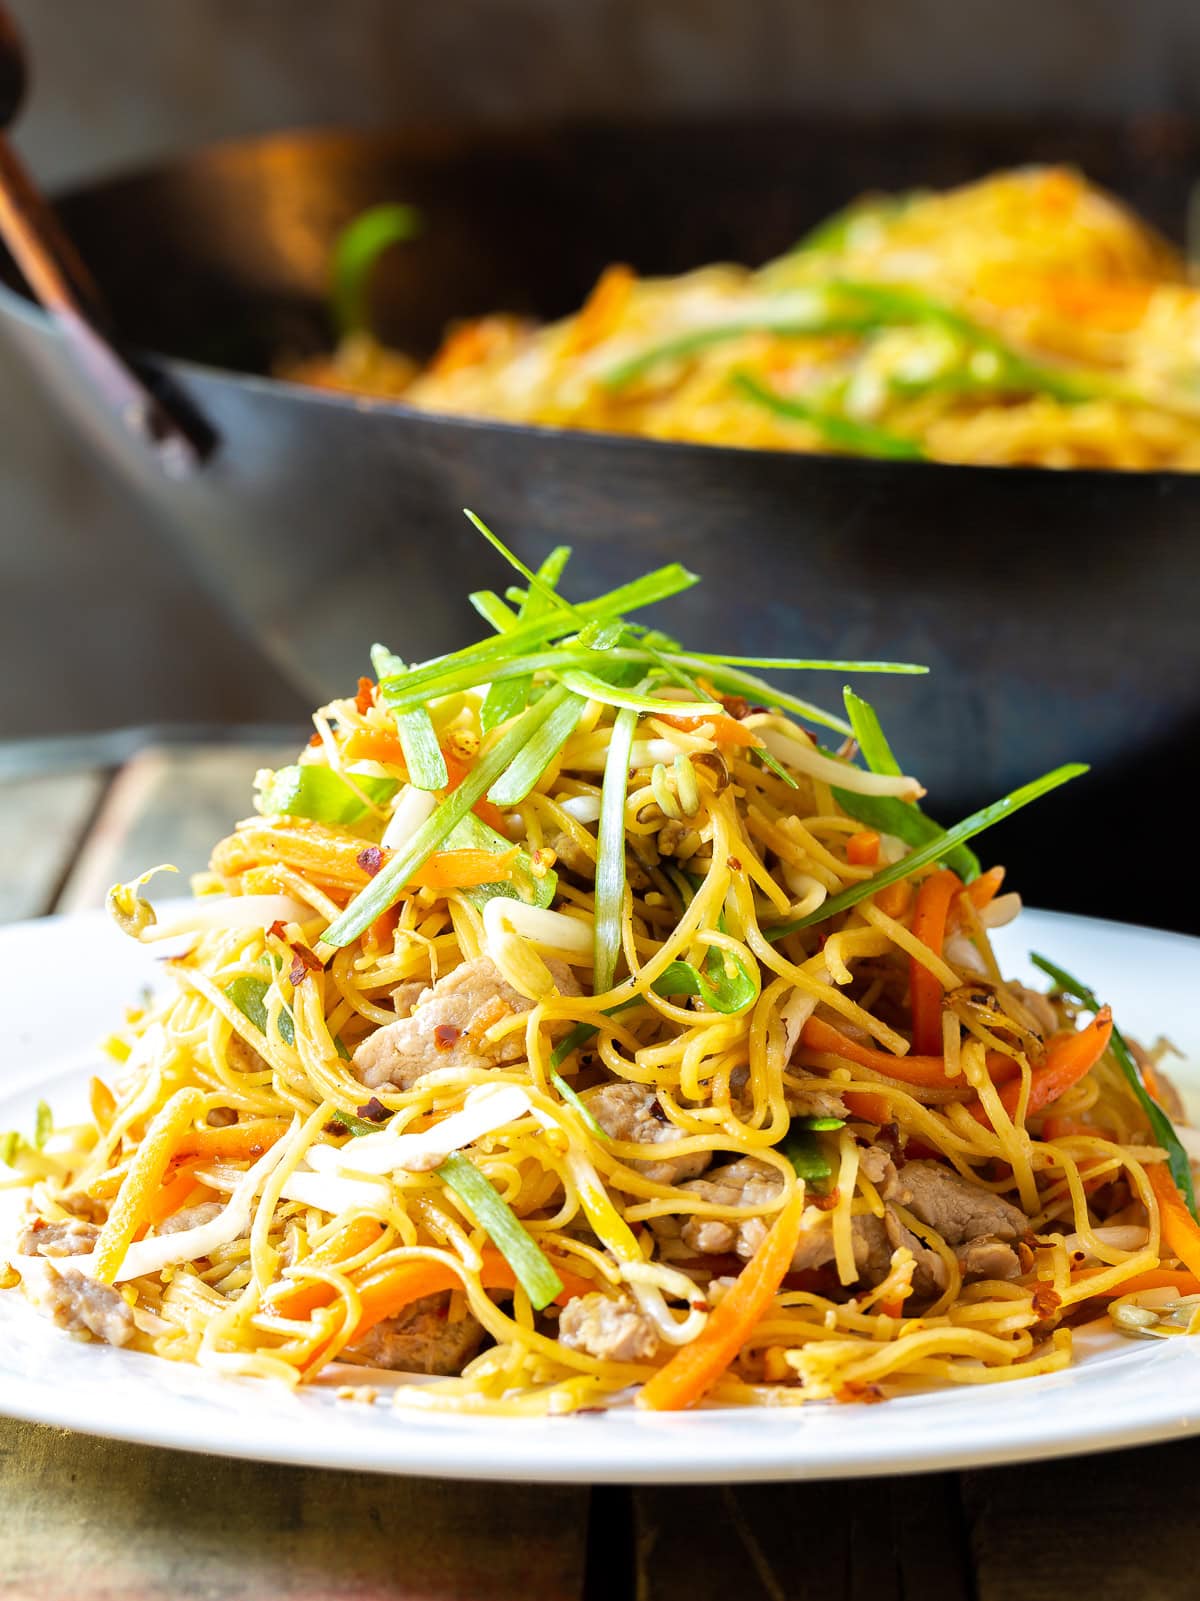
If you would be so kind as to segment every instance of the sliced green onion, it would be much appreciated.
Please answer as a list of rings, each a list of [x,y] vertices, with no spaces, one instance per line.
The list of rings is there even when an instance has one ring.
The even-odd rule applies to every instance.
[[[466,516],[471,523],[508,563],[525,578],[529,586],[529,595],[531,600],[536,594],[550,611],[561,610],[578,617],[577,609],[557,593],[553,585],[531,569],[469,508],[463,508]]]
[[[270,986],[267,981],[248,976],[239,976],[226,986],[224,994],[266,1037],[268,1021],[267,996]],[[291,1047],[295,1042],[294,1021],[287,1006],[282,1006],[279,1014],[278,1031],[281,1038]]]
[[[1200,1223],[1189,1157],[1173,1127],[1170,1117],[1146,1089],[1141,1072],[1125,1038],[1114,1023],[1110,1039],[1110,1048],[1146,1115],[1157,1142],[1166,1150],[1169,1170],[1176,1186],[1180,1191],[1193,1218]],[[1049,959],[1036,953],[1031,953],[1032,962],[1050,977],[1061,992],[1073,997],[1094,1013],[1100,1011],[1100,1004],[1094,992]]]
[[[459,1152],[448,1157],[435,1171],[458,1195],[477,1224],[482,1227],[509,1264],[535,1310],[542,1310],[563,1293],[563,1284],[548,1259],[495,1188],[471,1161]]]
[[[504,633],[515,627],[518,619],[517,615],[507,603],[490,590],[471,592],[468,596],[469,602],[479,615],[498,633]]]
[[[42,1150],[53,1131],[53,1116],[50,1106],[43,1100],[39,1100],[35,1109],[34,1146],[36,1150]]]
[[[601,790],[601,810],[597,834],[597,863],[595,885],[594,993],[599,994],[611,989],[621,946],[621,924],[626,877],[624,812],[632,747],[638,719],[636,711],[622,708],[614,720]]]
[[[841,808],[857,820],[881,833],[889,834],[912,846],[920,846],[945,835],[944,829],[912,803],[901,801],[894,797],[870,797],[837,788],[832,791]],[[847,686],[844,690],[845,703],[855,737],[868,767],[873,772],[900,777],[902,770],[891,749],[874,708]],[[979,876],[982,867],[978,858],[965,844],[947,851],[944,861],[965,882],[970,882]]]
[[[679,667],[701,673],[718,689],[788,712],[795,716],[821,725],[848,736],[852,733],[849,723],[813,704],[779,690],[767,681],[738,668],[729,666],[718,660],[676,652],[664,653],[664,659]]]
[[[815,302],[811,317],[798,317],[793,307],[773,318],[769,315],[702,328],[646,348],[608,370],[600,379],[605,388],[619,389],[666,361],[684,359],[715,345],[762,334],[784,339],[868,332],[876,320],[872,314],[835,314]]]
[[[901,460],[924,460],[926,453],[917,441],[871,424],[863,423],[794,398],[788,397],[765,385],[745,371],[736,371],[731,376],[731,383],[754,403],[785,419],[805,422],[830,443],[844,450],[883,458]]]
[[[529,741],[488,791],[488,799],[500,806],[515,806],[527,796],[559,753],[576,728],[585,704],[584,700],[574,693],[564,697]]]
[[[814,228],[800,239],[789,254],[841,254],[850,242],[850,236],[855,227],[864,221],[875,220],[882,225],[909,207],[921,194],[920,190],[905,194],[862,198],[853,202]]]
[[[549,869],[539,874],[534,871],[532,859],[525,851],[519,851],[513,863],[510,878],[466,888],[459,892],[481,909],[490,900],[498,896],[516,900],[545,909],[552,904],[557,888],[557,874]],[[447,849],[466,849],[485,850],[497,855],[509,854],[512,849],[511,842],[476,816],[475,812],[469,812],[447,837],[444,843]]]
[[[572,1053],[593,1038],[599,1029],[594,1025],[582,1023],[575,1026],[552,1051],[550,1058],[551,1070],[557,1070]]]
[[[410,205],[392,203],[374,206],[355,217],[339,234],[333,247],[331,305],[335,325],[340,336],[368,329],[370,324],[369,305],[369,284],[371,275],[383,252],[395,244],[410,241],[420,233],[422,226],[421,214]]]
[[[710,716],[721,711],[720,704],[712,701],[683,702],[674,701],[614,685],[592,673],[579,669],[569,668],[560,673],[560,680],[579,695],[616,708],[625,708],[651,715]]]
[[[331,1120],[338,1123],[355,1137],[359,1137],[380,1132],[381,1125],[371,1121],[343,1111],[335,1109],[331,1115]]]
[[[481,728],[486,732],[519,714],[526,707],[533,685],[532,674],[490,685],[481,710]],[[571,553],[571,547],[563,545],[554,548],[538,568],[539,575],[548,586],[556,587]],[[518,615],[509,614],[512,620],[501,628],[497,622],[492,624],[501,632],[506,632],[520,622],[532,620],[544,612],[546,604],[540,595],[528,594],[522,599]]]
[[[350,824],[362,818],[368,809],[362,798],[341,775],[321,763],[304,763],[278,769],[270,775],[260,791],[260,808],[264,814],[296,816],[331,825]],[[376,806],[391,798],[399,786],[395,779],[351,773],[354,784]]]
[[[25,1142],[22,1136],[16,1130],[10,1130],[0,1136],[0,1163],[6,1166],[13,1167],[16,1163]]]
[[[344,947],[365,932],[372,922],[394,903],[413,874],[430,857],[506,769],[568,693],[565,689],[553,688],[510,725],[491,750],[482,756],[401,850],[394,855],[325,931],[324,942],[333,947]]]
[[[410,782],[418,789],[432,791],[445,788],[449,782],[448,770],[428,710],[423,706],[399,712],[396,717],[398,734],[404,754]],[[388,689],[388,681],[406,670],[403,661],[381,645],[375,644],[370,655],[379,681],[379,694],[385,705],[395,710],[395,699]]]
[[[549,1075],[550,1080],[565,1103],[571,1106],[591,1133],[600,1138],[608,1140],[612,1138],[597,1121],[586,1105],[553,1067]]]
[[[694,653],[689,659],[707,664],[724,664],[735,667],[756,667],[770,670],[855,672],[908,675],[923,675],[929,673],[929,668],[921,664],[885,661],[850,661],[819,659],[735,656],[716,653]]]
[[[678,960],[671,962],[653,985],[654,992],[664,997],[683,994],[700,997],[707,1009],[729,1015],[743,1011],[756,1000],[760,989],[743,962],[729,956],[721,947],[711,947],[705,962],[705,973],[700,972],[693,964]]]
[[[792,1127],[798,1129],[811,1132],[829,1132],[839,1130],[845,1126],[846,1119],[830,1116],[800,1116],[792,1120]]]
[[[909,876],[920,868],[945,858],[948,852],[1065,783],[1089,771],[1085,764],[1068,764],[1059,767],[967,817],[928,843],[865,881],[861,881],[826,902],[814,912],[803,918],[763,931],[769,941],[777,941],[796,931],[838,915],[891,884]]]
[[[781,1152],[792,1164],[798,1176],[807,1183],[820,1184],[832,1177],[833,1168],[823,1143],[815,1133],[793,1122],[779,1148]]]

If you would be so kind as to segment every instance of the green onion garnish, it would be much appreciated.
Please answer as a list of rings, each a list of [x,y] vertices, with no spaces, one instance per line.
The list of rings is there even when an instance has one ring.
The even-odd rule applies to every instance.
[[[703,973],[690,963],[679,960],[670,963],[653,985],[654,992],[663,997],[686,995],[699,997],[707,1009],[729,1015],[743,1011],[757,999],[759,986],[743,962],[730,956],[722,948],[713,946],[709,951]]]
[[[775,942],[794,932],[838,915],[891,884],[909,876],[919,869],[945,858],[950,851],[1063,784],[1089,771],[1087,765],[1075,763],[1061,766],[981,809],[942,833],[935,839],[868,879],[827,900],[814,912],[803,918],[763,931],[765,939]]]
[[[267,1036],[268,1014],[266,998],[270,987],[267,981],[248,976],[238,976],[227,985],[224,992],[227,997],[258,1029],[262,1035]],[[290,1047],[295,1044],[294,1021],[288,1008],[284,1005],[279,1012],[278,1030],[280,1036]]]
[[[545,720],[526,746],[515,756],[511,764],[488,791],[488,799],[498,806],[515,806],[529,794],[576,728],[585,703],[577,694],[567,694]]]
[[[518,678],[491,684],[484,701],[480,716],[482,730],[487,732],[518,714],[526,707],[533,685],[532,674]],[[550,587],[557,585],[571,553],[570,546],[556,546],[538,569],[540,578]],[[522,600],[519,613],[502,626],[494,620],[493,625],[500,633],[538,616],[546,609],[546,603],[541,595],[529,594]]]
[[[626,877],[624,812],[632,747],[638,719],[635,710],[621,709],[614,720],[601,790],[601,808],[597,834],[597,866],[595,884],[594,993],[601,994],[612,987],[621,946],[621,924]]]
[[[295,816],[330,825],[349,825],[361,819],[368,809],[356,789],[334,770],[320,763],[304,763],[278,769],[270,775],[260,791],[260,809],[266,815],[284,815]],[[396,780],[351,772],[350,776],[355,786],[376,806],[391,798],[399,786]]]
[[[794,1122],[778,1148],[792,1164],[798,1176],[807,1183],[821,1184],[832,1176],[833,1167],[822,1142],[815,1133]]]
[[[565,1103],[571,1106],[591,1133],[600,1138],[607,1140],[612,1138],[598,1122],[582,1100],[556,1070],[552,1068],[549,1075],[550,1080]]]
[[[410,782],[418,789],[432,791],[444,788],[449,784],[448,769],[427,708],[422,706],[396,714],[397,730],[403,751]],[[394,699],[388,690],[388,682],[405,670],[403,661],[377,643],[371,650],[372,661],[379,681],[379,694],[385,705],[394,710]]]
[[[414,872],[424,864],[512,762],[569,692],[555,687],[514,720],[494,746],[476,764],[405,845],[355,897],[325,932],[323,942],[334,947],[346,946],[361,935],[375,919],[392,906]]]
[[[467,1157],[455,1152],[436,1169],[439,1176],[460,1198],[471,1215],[508,1262],[535,1310],[542,1310],[563,1293],[563,1284],[548,1259],[491,1183]]]
[[[394,244],[410,241],[420,233],[422,225],[420,213],[410,205],[393,203],[374,206],[355,217],[340,233],[333,248],[331,306],[334,323],[340,336],[367,330],[370,324],[369,289],[371,275],[382,254]]]
[[[894,460],[924,460],[926,454],[921,445],[914,440],[874,425],[863,423],[796,398],[788,397],[765,385],[744,370],[731,374],[731,382],[751,401],[778,416],[808,424],[830,443],[843,450]]]
[[[53,1116],[50,1106],[43,1100],[39,1100],[35,1109],[34,1145],[37,1150],[42,1150],[53,1131]]]
[[[841,808],[857,820],[881,833],[889,834],[912,846],[922,846],[945,836],[945,830],[913,803],[902,801],[895,797],[869,796],[835,787],[833,793]],[[899,776],[902,770],[890,748],[873,707],[846,686],[844,696],[854,735],[869,769],[873,772]],[[977,856],[965,844],[947,850],[944,860],[966,883],[980,876],[981,865]]]
[[[1141,1072],[1125,1038],[1114,1023],[1109,1047],[1147,1116],[1156,1140],[1167,1152],[1169,1170],[1194,1219],[1200,1222],[1189,1157],[1173,1127],[1170,1117],[1146,1089]],[[1093,1012],[1099,1011],[1100,1004],[1094,992],[1049,959],[1036,953],[1031,953],[1032,962],[1050,977],[1060,991],[1073,997]]]

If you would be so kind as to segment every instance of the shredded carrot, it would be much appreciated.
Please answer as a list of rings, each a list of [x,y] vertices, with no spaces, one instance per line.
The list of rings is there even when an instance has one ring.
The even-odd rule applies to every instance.
[[[715,712],[710,715],[679,716],[663,714],[660,720],[683,731],[692,731],[710,724],[713,730],[712,737],[716,743],[745,748],[759,747],[762,741],[738,720],[723,712]]]
[[[474,814],[501,835],[507,836],[507,825],[505,817],[500,807],[482,797],[473,807]],[[443,747],[442,753],[445,760],[449,779],[449,790],[456,789],[470,770],[470,764],[465,763],[452,752]]]
[[[195,1158],[179,1163],[172,1173],[168,1174],[161,1188],[149,1200],[143,1212],[143,1227],[158,1225],[179,1211],[200,1184],[195,1175],[196,1169],[204,1164],[204,1159]]]
[[[93,1119],[102,1134],[106,1134],[112,1123],[116,1110],[116,1100],[108,1086],[98,1077],[92,1077],[90,1082],[89,1101]]]
[[[1006,869],[1000,865],[983,872],[965,888],[964,894],[977,911],[982,911],[997,895],[1004,881]],[[955,896],[949,910],[946,927],[948,933],[954,930],[962,923],[961,896]]]
[[[135,1153],[95,1245],[94,1276],[101,1283],[111,1284],[154,1193],[159,1189],[169,1163],[204,1106],[204,1097],[198,1089],[188,1087],[175,1092],[154,1117]]]
[[[951,871],[942,869],[923,881],[918,892],[911,925],[911,932],[936,955],[941,957],[948,913],[954,898],[963,888],[961,880]],[[936,1051],[942,1040],[942,1005],[944,992],[942,983],[932,972],[915,958],[909,958],[913,1047],[916,1051],[928,1054]]]
[[[398,903],[383,912],[371,924],[364,941],[365,949],[368,955],[375,956],[394,947],[394,936],[400,914],[400,907]]]
[[[819,1018],[812,1017],[804,1025],[800,1040],[806,1048],[824,1054],[836,1056],[903,1082],[933,1088],[944,1088],[947,1083],[944,1058],[940,1055],[922,1054],[895,1055],[888,1051],[861,1045]],[[1012,1058],[998,1052],[988,1052],[987,1068],[994,1081],[1002,1082],[1019,1074],[1019,1066]]]
[[[909,880],[902,879],[884,887],[873,896],[873,903],[887,916],[895,920],[902,919],[909,907],[912,897],[912,887]]]
[[[234,1161],[256,1159],[277,1142],[288,1130],[289,1122],[281,1118],[259,1118],[237,1123],[222,1128],[205,1126],[186,1130],[182,1135],[174,1153],[176,1157],[199,1157],[207,1161],[218,1160]]]
[[[1200,1228],[1192,1217],[1166,1164],[1154,1164],[1145,1170],[1159,1206],[1162,1236],[1167,1247],[1192,1274],[1200,1278]]]
[[[614,263],[605,268],[566,335],[559,353],[560,358],[578,355],[598,344],[611,333],[623,314],[637,281],[637,276],[629,265]]]
[[[478,849],[465,849],[436,852],[407,880],[410,885],[427,889],[448,890],[498,882],[509,878],[518,853],[518,847],[514,846],[508,851],[498,854]]]
[[[855,1118],[882,1126],[888,1123],[891,1118],[890,1104],[885,1096],[873,1092],[859,1091],[846,1091],[842,1097],[847,1108]]]
[[[1097,1297],[1109,1299],[1130,1294],[1163,1289],[1178,1289],[1180,1296],[1200,1294],[1200,1277],[1187,1271],[1158,1268],[1140,1273],[1114,1287],[1096,1291]],[[1079,1268],[1072,1276],[1072,1282],[1076,1283],[1112,1271],[1108,1266]]]
[[[849,864],[857,866],[873,866],[879,861],[880,837],[876,831],[867,829],[857,832],[848,837],[846,844],[846,859]]]
[[[383,731],[358,729],[350,733],[341,748],[343,757],[348,761],[373,761],[407,770],[405,756],[398,736]]]
[[[1147,1058],[1143,1058],[1138,1065],[1145,1088],[1153,1100],[1161,1106],[1167,1107],[1168,1103],[1164,1096],[1164,1091],[1155,1073],[1153,1063]]]
[[[462,1288],[462,1275],[440,1262],[415,1260],[368,1273],[357,1286],[363,1312],[351,1338],[356,1342],[381,1321],[396,1316],[414,1301],[444,1290]],[[517,1281],[510,1265],[497,1249],[487,1247],[482,1253],[481,1279],[485,1289],[514,1289]],[[595,1284],[563,1269],[559,1261],[551,1259],[564,1288],[556,1300],[559,1305],[596,1289]]]
[[[1062,1116],[1049,1116],[1043,1121],[1041,1134],[1043,1139],[1052,1140],[1074,1136],[1087,1136],[1110,1140],[1116,1138],[1111,1130],[1088,1124],[1080,1120]]]
[[[720,1378],[768,1310],[790,1266],[800,1235],[805,1205],[805,1188],[797,1186],[747,1266],[713,1311],[702,1331],[690,1344],[680,1347],[667,1363],[655,1373],[638,1394],[637,1405],[654,1410],[680,1410],[697,1404]]]
[[[1051,1040],[1044,1060],[1032,1071],[1026,1117],[1031,1117],[1056,1100],[1091,1070],[1106,1049],[1112,1032],[1111,1010],[1106,1005],[1085,1028],[1073,1034],[1059,1034]],[[999,1093],[1001,1101],[1010,1118],[1015,1116],[1022,1086],[1020,1081],[1006,1083]],[[967,1108],[975,1118],[986,1126],[990,1126],[990,1119],[982,1104],[976,1101]]]
[[[321,1268],[334,1268],[360,1254],[378,1240],[384,1225],[375,1217],[359,1216],[350,1221],[323,1245],[310,1253],[299,1265]],[[331,1286],[324,1282],[284,1283],[268,1292],[272,1313],[286,1318],[302,1318],[315,1308],[329,1303],[334,1294]]]

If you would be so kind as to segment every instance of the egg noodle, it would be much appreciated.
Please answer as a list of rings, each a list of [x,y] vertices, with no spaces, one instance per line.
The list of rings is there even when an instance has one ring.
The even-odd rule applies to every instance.
[[[673,567],[578,607],[557,597],[563,550],[519,589],[473,596],[496,637],[414,668],[376,647],[377,679],[315,713],[315,735],[295,767],[259,776],[257,812],[219,844],[184,913],[162,924],[133,885],[115,889],[111,908],[126,931],[168,953],[171,993],[131,1012],[108,1044],[112,1073],[93,1082],[90,1120],[9,1137],[0,1151],[29,1191],[29,1214],[7,1278],[65,1327],[179,1362],[293,1383],[395,1367],[427,1376],[395,1387],[397,1405],[510,1414],[563,1412],[635,1400],[646,1407],[877,1399],[931,1383],[990,1384],[1068,1365],[1074,1323],[1108,1307],[1126,1331],[1165,1337],[1190,1327],[1200,1261],[1186,1156],[1163,1106],[1171,1092],[1152,1056],[1135,1064],[1108,1011],[1065,973],[1051,999],[1004,979],[988,934],[1020,910],[997,869],[981,873],[967,839],[1081,769],[1061,769],[947,831],[920,810],[921,787],[897,766],[868,703],[847,691],[847,723],[715,656],[697,657],[622,615],[693,580]],[[862,671],[890,664],[788,664]]]
[[[671,278],[639,278],[627,265],[610,266],[579,313],[545,327],[504,313],[462,322],[425,367],[380,343],[362,324],[343,324],[344,337],[333,355],[281,365],[281,374],[304,382],[398,398],[426,410],[731,446],[921,458],[953,463],[1194,470],[1200,467],[1200,297],[1179,254],[1134,215],[1073,171],[1057,167],[1014,170],[947,192],[867,197],[818,229],[789,254],[755,271],[723,263]],[[352,282],[340,298],[364,309],[366,289]],[[372,258],[359,256],[353,273],[366,275]]]

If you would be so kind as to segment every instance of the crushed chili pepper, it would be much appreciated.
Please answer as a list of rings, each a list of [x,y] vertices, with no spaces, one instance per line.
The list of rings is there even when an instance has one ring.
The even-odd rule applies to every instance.
[[[374,682],[370,677],[360,676],[355,701],[356,709],[360,715],[365,716],[373,704]]]
[[[455,1026],[451,1024],[440,1024],[435,1027],[434,1032],[435,1043],[438,1049],[443,1051],[450,1050],[458,1041],[461,1036],[461,1031]]]
[[[384,863],[386,854],[381,846],[373,844],[365,848],[357,854],[356,859],[357,865],[373,878],[380,870]]]
[[[1049,1318],[1062,1304],[1061,1296],[1047,1283],[1040,1281],[1032,1287],[1031,1295],[1033,1310],[1040,1319]]]
[[[386,1121],[392,1114],[376,1097],[371,1097],[368,1102],[356,1108],[356,1115],[364,1119],[378,1123]]]

